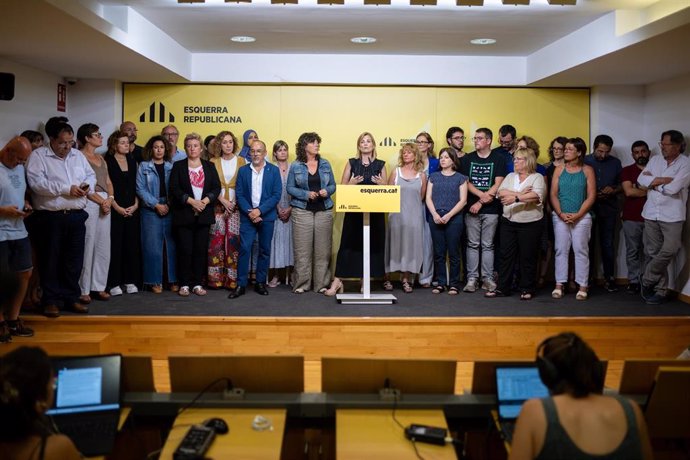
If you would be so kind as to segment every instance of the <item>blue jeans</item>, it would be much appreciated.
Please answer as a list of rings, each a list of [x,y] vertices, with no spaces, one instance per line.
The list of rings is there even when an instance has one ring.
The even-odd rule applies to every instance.
[[[463,215],[460,213],[452,217],[448,223],[444,225],[440,225],[430,220],[429,225],[433,243],[434,255],[435,277],[436,282],[441,286],[447,285],[451,287],[459,288],[460,268],[460,244],[463,227]],[[449,264],[449,271],[448,276],[446,270],[446,255],[447,253]]]
[[[143,263],[143,282],[147,285],[160,285],[163,281],[163,266],[164,260],[163,255],[164,247],[166,252],[167,262],[167,277],[169,282],[173,283],[177,282],[176,266],[176,246],[172,236],[171,216],[169,214],[163,217],[159,216],[154,210],[147,208],[141,208],[141,236]]]

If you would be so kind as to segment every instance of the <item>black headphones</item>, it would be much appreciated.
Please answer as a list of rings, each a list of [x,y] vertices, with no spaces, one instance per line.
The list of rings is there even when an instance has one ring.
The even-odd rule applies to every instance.
[[[552,391],[562,382],[567,379],[567,375],[562,375],[558,368],[548,357],[544,356],[544,347],[553,339],[558,336],[550,337],[541,342],[537,349],[537,354],[535,359],[541,380],[548,389]],[[591,374],[594,384],[599,392],[603,391],[604,379],[605,373],[604,364],[595,356],[596,360],[593,364]],[[576,342],[580,341],[579,337],[573,334],[566,345],[567,349],[576,345]]]
[[[543,355],[543,350],[546,345],[552,338],[551,336],[540,343],[537,349],[536,362],[538,369],[540,378],[546,387],[552,390],[557,384],[561,382],[562,378],[558,369],[548,358]]]

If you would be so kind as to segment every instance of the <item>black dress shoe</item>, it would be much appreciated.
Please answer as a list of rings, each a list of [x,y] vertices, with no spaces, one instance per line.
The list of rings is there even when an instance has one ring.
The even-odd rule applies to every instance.
[[[234,299],[239,297],[245,294],[246,292],[245,287],[240,286],[231,291],[229,295],[228,294],[228,299]]]
[[[264,283],[256,283],[254,287],[255,292],[261,295],[268,295],[269,293]]]

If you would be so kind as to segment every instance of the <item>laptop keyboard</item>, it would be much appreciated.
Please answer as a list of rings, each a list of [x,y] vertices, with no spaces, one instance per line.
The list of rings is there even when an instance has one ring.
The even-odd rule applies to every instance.
[[[84,415],[77,417],[60,418],[59,420],[54,418],[60,432],[66,435],[72,440],[79,451],[86,456],[109,454],[113,447],[117,431],[117,426],[119,418],[118,414]]]

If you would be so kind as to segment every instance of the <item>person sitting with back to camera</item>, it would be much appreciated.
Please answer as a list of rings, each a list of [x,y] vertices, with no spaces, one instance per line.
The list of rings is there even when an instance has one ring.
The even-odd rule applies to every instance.
[[[536,360],[541,379],[549,390],[551,397],[529,400],[523,405],[516,425],[509,460],[530,459],[567,459],[571,460],[600,458],[611,459],[652,459],[652,452],[643,415],[635,403],[620,396],[602,396],[605,370],[601,362],[594,351],[576,333],[566,332],[547,338],[538,346]]]
[[[67,436],[55,433],[45,413],[52,405],[54,394],[54,375],[50,360],[45,352],[37,347],[20,347],[3,356],[0,361],[0,416],[0,452],[3,460],[75,460],[83,458],[72,442]]]

